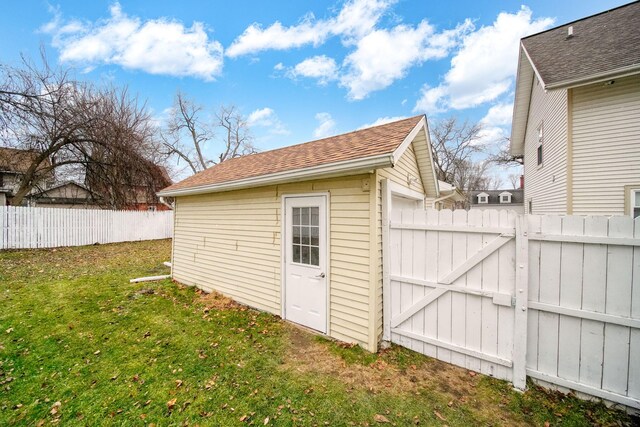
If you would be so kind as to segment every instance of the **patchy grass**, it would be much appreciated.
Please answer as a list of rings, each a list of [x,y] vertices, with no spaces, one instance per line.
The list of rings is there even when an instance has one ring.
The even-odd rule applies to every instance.
[[[113,424],[144,425],[202,424],[207,425],[372,425],[382,423],[397,425],[560,425],[624,425],[632,422],[624,413],[532,386],[526,394],[513,392],[509,384],[469,372],[398,347],[373,354],[308,333],[267,314],[243,307],[219,295],[206,295],[171,282],[129,284],[128,278],[167,273],[161,262],[169,259],[170,247],[168,240],[62,249],[0,252],[0,425],[109,425]]]

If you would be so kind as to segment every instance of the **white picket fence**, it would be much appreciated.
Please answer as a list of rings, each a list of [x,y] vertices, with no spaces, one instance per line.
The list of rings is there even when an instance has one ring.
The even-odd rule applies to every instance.
[[[629,217],[527,216],[495,211],[383,210],[384,308],[384,339],[459,366],[512,381],[517,388],[526,387],[526,376],[555,385],[640,409],[640,218],[635,221]]]
[[[173,227],[173,211],[152,212],[146,211],[125,211],[70,209],[0,206],[0,249],[42,248],[84,245],[171,238]]]

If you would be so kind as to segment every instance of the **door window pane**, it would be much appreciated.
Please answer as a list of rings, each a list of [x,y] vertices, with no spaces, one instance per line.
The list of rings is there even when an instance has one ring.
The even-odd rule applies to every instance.
[[[300,208],[301,216],[301,224],[304,225],[309,225],[309,208],[307,207],[303,208]]]
[[[293,220],[293,225],[299,225],[300,223],[300,208],[293,208],[292,218]]]
[[[299,261],[303,264],[310,264],[309,260],[310,250],[309,246],[301,246],[301,261]]]
[[[301,252],[300,247],[301,249],[300,245],[295,245],[294,243],[293,248],[293,262],[299,263],[300,261],[300,254]]]
[[[318,266],[319,264],[319,247],[311,246],[310,249],[310,264],[313,265]]]
[[[292,224],[291,228],[292,234],[292,262],[309,265],[319,266],[320,262],[319,257],[320,252],[319,227],[319,207],[301,207],[292,209]]]

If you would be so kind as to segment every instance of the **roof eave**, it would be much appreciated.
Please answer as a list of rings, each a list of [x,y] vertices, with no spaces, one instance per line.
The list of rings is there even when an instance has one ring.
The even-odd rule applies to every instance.
[[[620,78],[633,75],[640,73],[640,63],[629,66],[590,75],[548,84],[544,88],[549,90],[562,89],[567,89],[580,86],[607,81],[616,78]]]
[[[531,93],[533,85],[533,77],[536,76],[544,87],[544,83],[542,79],[524,46],[521,41],[518,63],[512,120],[511,136],[510,141],[510,152],[512,156],[517,157],[524,155],[524,143],[529,111],[531,99]]]
[[[162,190],[156,194],[161,197],[176,197],[244,189],[252,187],[278,184],[313,179],[352,175],[390,166],[394,164],[393,152],[352,160],[275,173],[226,182],[172,190]]]

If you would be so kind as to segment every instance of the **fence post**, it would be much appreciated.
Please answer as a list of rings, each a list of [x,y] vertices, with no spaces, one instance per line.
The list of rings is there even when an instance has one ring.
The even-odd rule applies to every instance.
[[[381,180],[382,202],[382,247],[383,269],[383,341],[391,341],[391,301],[390,278],[390,220],[391,194],[387,179]]]
[[[516,216],[516,267],[515,290],[515,314],[513,360],[513,384],[516,389],[522,390],[526,390],[526,364],[527,342],[528,300],[528,245],[527,218],[523,215]]]

